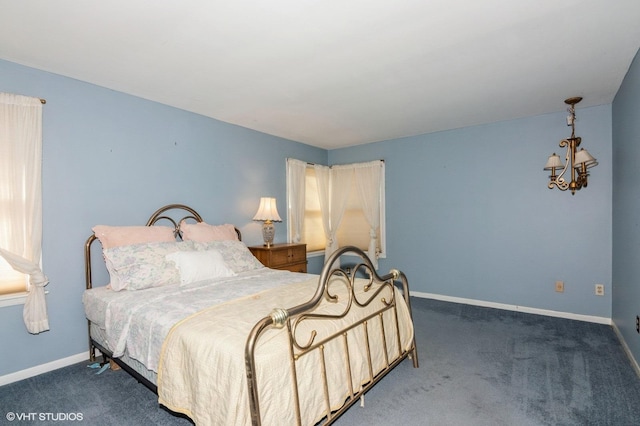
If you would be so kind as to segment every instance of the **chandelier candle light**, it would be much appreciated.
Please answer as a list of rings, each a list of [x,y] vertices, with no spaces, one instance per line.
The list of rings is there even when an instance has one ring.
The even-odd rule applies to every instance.
[[[259,208],[253,220],[258,221],[263,221],[263,226],[262,230],[264,242],[264,246],[271,247],[273,243],[275,232],[275,227],[273,223],[274,221],[281,222],[282,220],[277,212],[276,199],[269,197],[261,197]]]
[[[559,189],[563,191],[570,189],[572,194],[584,187],[587,187],[589,174],[588,169],[597,165],[597,161],[584,149],[576,150],[581,142],[581,138],[575,136],[575,104],[579,103],[582,99],[581,97],[575,97],[564,100],[569,106],[568,110],[570,114],[567,118],[567,125],[572,127],[571,138],[560,140],[559,147],[567,147],[565,162],[563,165],[559,156],[553,153],[549,158],[543,170],[550,170],[551,172],[548,188],[551,189],[555,186]],[[571,173],[571,181],[567,182],[564,177],[565,174],[570,167]],[[562,169],[559,175],[556,175],[556,170]]]

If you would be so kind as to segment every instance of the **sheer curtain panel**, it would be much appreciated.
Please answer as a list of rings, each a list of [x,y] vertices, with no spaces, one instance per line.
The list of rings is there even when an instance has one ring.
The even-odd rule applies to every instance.
[[[330,168],[331,177],[330,182],[331,203],[330,214],[332,245],[327,247],[325,259],[328,259],[330,255],[340,247],[337,237],[337,233],[345,213],[352,183],[353,175],[353,166],[334,166]],[[340,263],[335,264],[339,266]]]
[[[0,93],[0,199],[2,206],[0,229],[0,255],[16,270],[29,276],[28,296],[22,313],[27,330],[33,334],[49,330],[44,287],[49,281],[40,268],[42,231],[41,165],[42,161],[42,106],[41,99],[12,94]]]
[[[299,160],[289,158],[287,161],[287,171],[289,175],[287,180],[289,195],[289,210],[292,234],[292,242],[298,243],[302,240],[302,236],[305,210],[305,179],[307,163]]]
[[[337,247],[337,241],[335,241],[335,229],[332,233],[331,214],[331,170],[328,166],[318,165],[313,165],[317,182],[319,203],[322,215],[322,220],[325,237],[327,242],[325,248],[325,260]]]
[[[370,226],[370,240],[368,250],[368,256],[373,263],[375,268],[378,269],[377,236],[380,223],[380,196],[381,179],[385,162],[379,161],[373,162],[357,164],[354,166],[356,183],[363,207],[363,212]]]

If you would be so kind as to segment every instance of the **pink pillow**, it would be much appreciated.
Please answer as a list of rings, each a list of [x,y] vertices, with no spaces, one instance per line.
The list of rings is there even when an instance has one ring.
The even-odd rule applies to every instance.
[[[92,228],[96,237],[100,240],[103,249],[136,244],[159,242],[175,242],[174,228],[165,226],[114,226],[98,225]]]
[[[238,241],[238,236],[233,225],[227,224],[215,226],[202,222],[194,224],[190,224],[183,221],[180,225],[180,230],[184,241],[206,242],[228,240]]]

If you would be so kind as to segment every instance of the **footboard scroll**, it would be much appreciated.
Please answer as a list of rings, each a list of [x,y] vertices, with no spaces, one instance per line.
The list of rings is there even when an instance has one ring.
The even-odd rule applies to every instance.
[[[260,387],[256,351],[261,337],[272,328],[286,328],[290,359],[281,361],[283,365],[288,365],[292,389],[283,390],[290,393],[298,425],[320,422],[327,425],[333,422],[391,370],[406,358],[412,358],[414,368],[419,367],[410,305],[408,281],[404,273],[395,269],[385,276],[379,276],[365,253],[356,247],[344,247],[333,254],[325,264],[313,297],[306,303],[287,309],[277,308],[255,325],[248,337],[245,348],[245,364],[252,425],[261,425],[264,419],[260,404]],[[358,256],[360,263],[348,272],[335,266],[341,255]]]

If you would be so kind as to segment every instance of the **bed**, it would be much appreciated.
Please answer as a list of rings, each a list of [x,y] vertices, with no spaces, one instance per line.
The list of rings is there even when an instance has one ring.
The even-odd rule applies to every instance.
[[[95,360],[98,349],[106,362],[116,363],[156,393],[160,404],[175,412],[186,415],[199,425],[331,424],[399,363],[408,358],[418,367],[407,277],[398,269],[380,277],[363,251],[354,247],[341,248],[327,260],[320,275],[297,273],[266,268],[253,256],[241,240],[241,233],[231,225],[208,225],[190,206],[171,204],[155,211],[144,226],[96,226],[85,244],[86,289],[82,299],[88,321],[90,357]],[[97,250],[99,244],[110,281],[108,285],[93,286]],[[342,255],[355,262],[345,269],[338,268]]]

